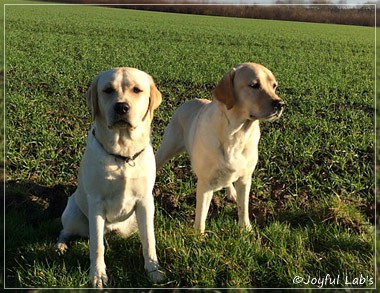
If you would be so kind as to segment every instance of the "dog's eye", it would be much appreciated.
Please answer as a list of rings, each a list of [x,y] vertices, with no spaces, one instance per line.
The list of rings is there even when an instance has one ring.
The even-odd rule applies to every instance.
[[[143,91],[137,87],[133,87],[133,92],[137,94]]]
[[[250,83],[250,87],[256,89],[260,89],[260,87],[261,87],[259,82],[255,82],[251,84]]]
[[[115,91],[115,89],[111,87],[108,87],[106,88],[102,91],[108,94],[114,93]]]

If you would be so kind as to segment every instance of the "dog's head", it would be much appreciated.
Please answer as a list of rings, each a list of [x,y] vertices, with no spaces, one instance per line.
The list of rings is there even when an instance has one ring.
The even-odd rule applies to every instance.
[[[154,111],[159,105],[162,99],[161,94],[158,90],[151,76],[144,72],[134,68],[126,68],[116,68],[103,72],[95,77],[87,92],[87,103],[91,110],[93,120],[98,119],[103,119],[109,128],[127,128],[132,131],[141,123],[148,119],[152,120]]]
[[[225,74],[214,90],[213,93],[214,97],[225,105],[228,110],[236,107],[246,119],[253,120],[273,120],[279,118],[283,111],[284,103],[280,97],[275,93],[277,86],[277,82],[271,71],[261,65],[253,63],[244,63],[235,67]]]

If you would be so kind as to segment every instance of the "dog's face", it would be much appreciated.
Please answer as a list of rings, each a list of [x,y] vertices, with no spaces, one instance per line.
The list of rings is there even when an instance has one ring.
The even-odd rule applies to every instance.
[[[115,68],[104,72],[95,77],[87,93],[87,102],[92,112],[93,119],[103,119],[110,129],[115,128],[127,128],[132,131],[141,123],[147,119],[151,120],[153,117],[153,111],[158,107],[161,102],[161,94],[157,89],[151,76],[144,72],[134,68]]]
[[[277,82],[273,74],[268,69],[261,65],[253,63],[244,63],[232,69],[226,73],[213,92],[214,96],[220,101],[225,104],[228,110],[232,109],[234,107],[238,108],[241,115],[245,115],[245,119],[254,120],[273,120],[279,118],[281,115],[284,107],[284,103],[280,97],[275,93],[277,86]]]

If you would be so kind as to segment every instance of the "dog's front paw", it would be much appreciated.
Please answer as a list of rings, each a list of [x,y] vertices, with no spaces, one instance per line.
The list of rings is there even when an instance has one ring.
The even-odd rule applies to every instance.
[[[161,282],[165,279],[166,275],[164,270],[158,265],[155,265],[155,268],[149,269],[151,270],[146,270],[148,277],[152,284],[157,284]]]
[[[249,222],[247,223],[241,224],[239,225],[242,231],[243,230],[247,232],[251,232],[252,231],[252,227],[250,223]]]
[[[67,243],[69,238],[65,233],[63,229],[60,233],[55,246],[58,253],[62,255],[63,254],[67,251],[68,248]]]
[[[92,272],[90,272],[90,278],[92,281],[92,287],[97,288],[102,288],[107,286],[108,278],[105,269],[94,269],[94,271]]]
[[[56,247],[57,252],[62,255],[67,251],[68,247],[66,243],[58,242],[60,243],[57,243],[55,247]]]

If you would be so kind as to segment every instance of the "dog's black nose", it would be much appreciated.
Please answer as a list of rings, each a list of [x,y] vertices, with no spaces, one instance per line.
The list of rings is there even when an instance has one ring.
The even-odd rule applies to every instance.
[[[117,103],[114,105],[114,109],[116,113],[120,115],[127,114],[129,111],[130,107],[128,103],[124,103],[120,102],[121,103]]]
[[[278,111],[282,109],[284,107],[285,103],[281,100],[274,100],[272,103],[273,108]]]

